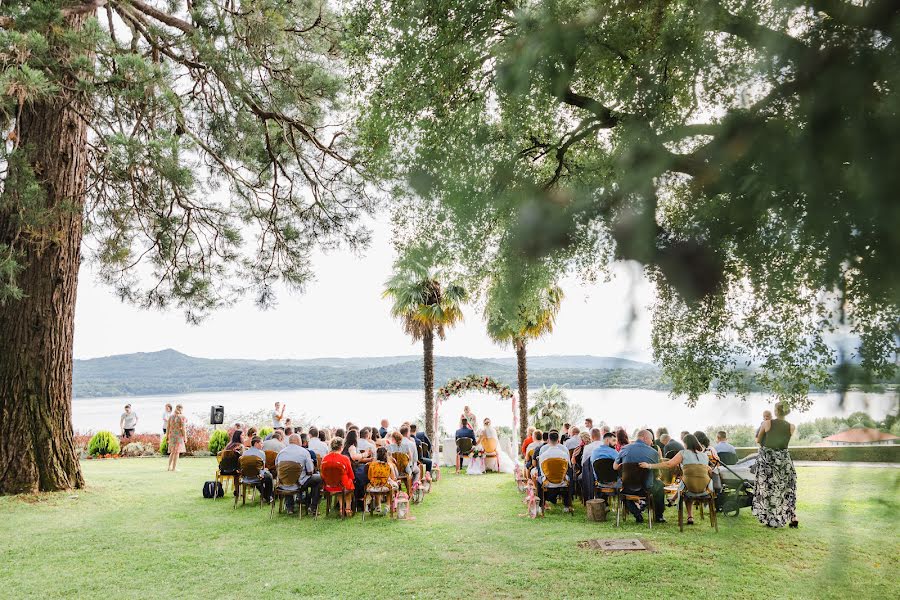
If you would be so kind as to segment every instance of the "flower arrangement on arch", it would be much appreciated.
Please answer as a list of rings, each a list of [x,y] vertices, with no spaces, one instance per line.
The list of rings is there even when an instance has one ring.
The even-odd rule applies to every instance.
[[[445,401],[452,395],[471,390],[484,391],[498,393],[504,399],[510,399],[513,395],[513,391],[508,385],[502,384],[487,376],[469,375],[462,378],[453,380],[437,390],[438,397],[441,401]]]

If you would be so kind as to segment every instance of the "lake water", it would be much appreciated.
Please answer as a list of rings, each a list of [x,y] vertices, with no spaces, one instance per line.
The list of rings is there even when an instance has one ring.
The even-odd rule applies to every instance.
[[[319,390],[215,392],[164,396],[83,398],[73,400],[73,427],[80,431],[108,429],[116,433],[124,404],[130,403],[139,416],[138,432],[157,432],[161,430],[163,409],[166,403],[182,404],[189,419],[198,423],[208,423],[210,405],[224,406],[226,424],[234,422],[238,416],[263,410],[272,410],[275,400],[287,405],[286,415],[305,423],[340,426],[351,420],[360,426],[377,425],[383,417],[395,424],[414,419],[424,411],[421,390],[399,390],[393,391],[324,389]],[[582,407],[585,416],[614,425],[622,425],[629,432],[638,427],[668,427],[670,431],[693,430],[721,424],[757,424],[763,411],[772,407],[771,398],[764,394],[751,394],[745,402],[735,398],[717,399],[712,395],[705,396],[692,408],[660,391],[625,389],[566,389],[568,398]],[[841,407],[838,394],[815,394],[813,405],[807,412],[793,412],[789,420],[798,423],[828,416],[845,416],[860,409],[880,420],[897,406],[897,394],[850,392]],[[450,399],[439,408],[442,428],[452,432],[464,405],[469,405],[479,419],[490,416],[495,426],[512,425],[511,403],[486,394],[472,392]]]

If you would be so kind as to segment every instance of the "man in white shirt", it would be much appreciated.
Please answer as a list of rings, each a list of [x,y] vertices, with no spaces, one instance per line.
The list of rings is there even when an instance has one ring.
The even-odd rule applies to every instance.
[[[581,443],[580,434],[580,429],[576,426],[573,425],[569,431],[569,437],[563,444],[566,449],[571,451],[578,447]]]
[[[371,429],[368,427],[364,427],[359,433],[357,444],[357,450],[361,453],[370,452],[372,457],[374,457],[376,450],[376,446],[371,440]]]
[[[554,458],[563,458],[568,464],[569,460],[569,454],[567,449],[559,443],[559,434],[556,430],[550,430],[546,446],[542,448],[538,460],[538,484],[539,495],[542,501],[544,496],[543,485],[544,481],[543,466],[547,460]],[[569,486],[570,476],[568,472],[566,477],[562,483],[548,483],[547,501],[556,503],[555,502],[560,490],[566,489]],[[571,500],[569,494],[563,494],[564,504],[564,511],[568,513],[571,509]]]
[[[280,402],[275,402],[274,409],[272,413],[272,417],[273,429],[280,429],[284,430],[285,426],[283,422],[283,418],[286,405],[281,406]]]
[[[316,455],[317,459],[322,458],[329,453],[329,449],[326,443],[319,438],[319,430],[313,426],[309,430],[308,448]]]
[[[123,437],[130,438],[134,433],[138,421],[138,417],[137,413],[133,411],[131,405],[127,404],[124,408],[124,411],[120,418],[120,428]]]
[[[171,404],[167,403],[165,406],[164,413],[162,417],[162,432],[164,437],[166,435],[167,431],[168,422],[172,415],[173,411]]]
[[[418,462],[418,451],[415,442],[409,438],[410,429],[408,425],[403,425],[400,429],[400,433],[403,438],[400,445],[401,449],[407,453],[410,457],[410,465],[412,468],[413,481],[418,480],[421,474]]]
[[[285,448],[284,439],[284,433],[280,430],[275,430],[272,434],[271,438],[263,442],[262,447],[263,451],[270,451],[279,452]]]
[[[727,441],[727,435],[726,431],[722,430],[717,432],[716,437],[717,441],[714,448],[717,454],[727,453],[736,454],[736,448]]]
[[[288,439],[288,445],[276,456],[276,465],[285,462],[294,462],[301,465],[301,474],[298,481],[298,485],[282,489],[289,491],[295,491],[299,496],[304,490],[309,490],[310,501],[308,510],[309,514],[314,514],[318,507],[322,482],[321,476],[315,472],[315,466],[307,449],[302,447],[299,435],[293,434]],[[286,497],[285,506],[288,513],[294,513],[295,496],[292,494]]]

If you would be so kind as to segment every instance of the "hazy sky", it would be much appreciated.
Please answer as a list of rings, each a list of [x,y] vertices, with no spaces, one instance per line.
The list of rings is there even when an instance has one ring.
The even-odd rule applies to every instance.
[[[75,358],[85,358],[173,348],[189,355],[216,358],[310,358],[417,354],[422,350],[403,334],[400,324],[389,316],[389,301],[381,298],[383,284],[389,276],[394,255],[390,240],[390,229],[385,220],[373,222],[373,244],[361,259],[346,251],[314,256],[317,278],[303,295],[281,293],[277,307],[263,312],[248,298],[234,307],[216,312],[198,326],[186,324],[182,312],[145,311],[119,301],[108,287],[97,283],[91,264],[82,265],[76,312]],[[533,355],[562,354],[584,354],[620,356],[649,361],[649,315],[646,309],[653,293],[634,264],[617,264],[612,282],[586,285],[574,277],[560,282],[566,294],[553,335],[531,343],[529,351]],[[492,343],[486,336],[480,310],[470,305],[465,311],[465,322],[450,331],[446,341],[436,341],[437,355],[500,356],[513,352]],[[630,336],[626,329],[632,307],[638,312]]]

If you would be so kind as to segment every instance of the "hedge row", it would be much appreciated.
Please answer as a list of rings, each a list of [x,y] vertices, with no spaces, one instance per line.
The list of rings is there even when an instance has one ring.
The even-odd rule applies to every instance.
[[[833,461],[856,462],[874,462],[895,463],[900,462],[900,444],[880,446],[838,446],[790,447],[789,451],[793,460],[802,461]],[[750,454],[756,453],[759,449],[755,448],[737,448],[737,454],[741,458]]]

